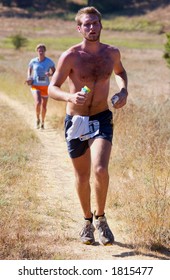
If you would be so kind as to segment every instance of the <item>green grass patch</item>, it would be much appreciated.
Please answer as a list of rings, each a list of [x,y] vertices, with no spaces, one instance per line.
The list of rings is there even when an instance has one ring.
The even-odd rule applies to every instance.
[[[112,38],[106,38],[108,37],[102,34],[101,39],[102,37],[102,42],[113,45],[116,45],[120,47],[123,47],[131,49],[163,49],[163,46],[161,42],[155,42],[149,39],[147,40],[143,38],[137,37],[135,39],[134,35],[133,38],[123,38],[123,35],[118,37],[113,32],[113,34]],[[60,51],[63,51],[69,48],[73,45],[77,44],[81,42],[81,38],[75,37],[70,37],[66,36],[68,37],[56,38],[42,38],[40,37],[36,39],[29,39],[28,41],[28,45],[25,49],[29,51],[34,51],[36,45],[41,41],[43,41],[48,47],[48,49],[52,49]],[[11,43],[8,39],[4,39],[4,48],[8,48],[10,49],[14,48]]]
[[[35,46],[40,42],[42,42],[48,46],[48,49],[52,49],[62,51],[67,49],[73,45],[74,45],[80,42],[81,40],[81,38],[69,36],[67,36],[65,37],[60,38],[44,37],[32,38],[28,38],[28,44],[27,46],[22,48],[28,51],[33,51],[35,50]],[[5,39],[1,41],[1,48],[6,49],[14,49],[14,47],[12,43],[11,38],[5,38]]]
[[[70,36],[65,36],[67,37],[55,38],[47,37],[45,38],[41,37],[34,39],[29,39],[29,43],[27,48],[29,52],[30,51],[33,51],[35,49],[35,45],[36,45],[40,42],[44,42],[48,47],[48,49],[58,50],[59,51],[63,51],[80,42],[81,40],[81,38]]]
[[[164,26],[160,23],[156,21],[151,21],[143,17],[130,17],[116,16],[115,18],[111,17],[108,19],[103,20],[103,26],[104,28],[109,30],[124,31],[129,31],[127,32],[136,31],[141,31],[155,33],[162,33],[163,27]]]
[[[163,45],[161,43],[157,42],[153,42],[150,40],[146,40],[142,38],[119,38],[115,37],[113,33],[113,38],[102,38],[104,43],[112,45],[119,47],[122,47],[130,49],[158,49],[162,50],[163,49]]]

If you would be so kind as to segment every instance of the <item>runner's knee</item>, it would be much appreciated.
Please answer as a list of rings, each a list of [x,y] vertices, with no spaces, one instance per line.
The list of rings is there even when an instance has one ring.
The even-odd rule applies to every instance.
[[[100,178],[98,179],[102,179],[108,177],[108,170],[105,166],[99,165],[95,167],[94,170],[95,177]]]
[[[75,176],[77,184],[85,184],[89,182],[90,174],[89,172],[83,172],[79,173],[76,173]]]

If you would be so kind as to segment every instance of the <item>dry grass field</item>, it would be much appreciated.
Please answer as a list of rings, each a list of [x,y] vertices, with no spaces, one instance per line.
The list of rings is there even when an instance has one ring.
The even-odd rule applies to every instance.
[[[44,42],[47,46],[47,56],[51,57],[57,64],[58,57],[64,49],[82,39],[76,31],[74,22],[66,21],[59,19],[44,19],[10,18],[0,17],[0,82],[1,86],[0,103],[0,120],[1,126],[0,149],[0,213],[1,217],[0,226],[0,259],[102,259],[130,258],[135,259],[169,259],[170,255],[170,156],[170,72],[163,58],[164,44],[166,40],[165,33],[132,31],[128,32],[120,31],[103,30],[102,41],[117,45],[121,49],[123,63],[127,71],[129,79],[129,98],[126,107],[119,110],[113,110],[115,127],[113,146],[110,163],[110,186],[107,207],[106,211],[116,236],[116,243],[114,249],[110,248],[104,251],[100,246],[93,246],[87,250],[81,245],[75,236],[75,232],[80,223],[81,215],[77,199],[74,195],[73,176],[63,137],[63,121],[65,114],[65,104],[49,100],[47,116],[47,128],[42,134],[34,129],[34,120],[33,101],[29,89],[24,83],[29,60],[36,55],[34,49],[37,43]],[[9,37],[18,33],[28,39],[28,45],[20,50],[14,50]],[[147,16],[156,20],[165,19],[164,15],[166,9]],[[113,77],[111,81],[110,96],[118,90]],[[70,237],[66,234],[70,226]],[[5,93],[9,99],[3,98]],[[67,83],[63,86],[67,89]]]

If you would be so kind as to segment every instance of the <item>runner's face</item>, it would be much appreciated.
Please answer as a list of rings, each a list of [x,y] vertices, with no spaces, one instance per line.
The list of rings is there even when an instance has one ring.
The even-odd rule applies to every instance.
[[[39,56],[45,56],[45,51],[43,47],[39,47],[37,50]]]
[[[88,14],[90,15],[83,15],[81,18],[81,22],[82,22],[81,26],[78,26],[78,30],[83,36],[86,40],[91,41],[97,41],[99,40],[102,27],[102,26],[97,16],[93,14]]]

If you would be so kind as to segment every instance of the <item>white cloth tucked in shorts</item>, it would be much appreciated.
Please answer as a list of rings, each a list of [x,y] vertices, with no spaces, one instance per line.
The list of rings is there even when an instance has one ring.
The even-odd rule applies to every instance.
[[[100,127],[99,121],[95,120],[91,121],[89,121],[89,116],[84,116],[75,115],[72,119],[72,126],[68,129],[67,134],[67,138],[65,138],[69,141],[73,139],[79,138],[82,141],[84,141],[94,137],[95,135],[99,134],[99,125]]]
[[[73,117],[71,121],[72,121],[72,126],[68,129],[67,134],[67,140],[69,141],[73,139],[79,138],[80,136],[85,134],[89,132],[89,116],[82,116],[77,115],[73,116]]]

